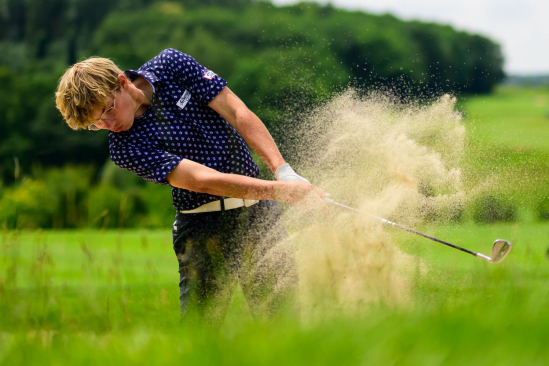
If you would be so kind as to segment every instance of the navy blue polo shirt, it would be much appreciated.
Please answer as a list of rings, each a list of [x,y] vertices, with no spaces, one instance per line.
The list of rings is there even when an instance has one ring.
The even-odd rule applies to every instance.
[[[132,127],[127,131],[117,133],[109,132],[109,147],[111,160],[118,166],[133,172],[146,180],[159,184],[169,184],[165,177],[185,158],[222,172],[257,177],[259,172],[243,139],[224,118],[208,106],[227,84],[225,80],[201,65],[188,55],[173,49],[166,49],[137,70],[128,70],[124,72],[132,81],[140,75],[144,77],[153,87],[152,103],[142,116],[135,119]],[[191,210],[211,201],[218,200],[219,197],[172,187],[173,206],[181,210]]]

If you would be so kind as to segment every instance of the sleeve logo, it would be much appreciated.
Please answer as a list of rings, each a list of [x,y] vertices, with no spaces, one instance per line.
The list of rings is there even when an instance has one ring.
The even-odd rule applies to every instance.
[[[185,105],[186,106],[189,101],[191,97],[191,93],[187,90],[185,90],[185,91],[182,95],[179,100],[176,104],[179,108],[184,109]]]
[[[216,73],[211,70],[209,70],[203,75],[203,79],[204,78],[211,80],[217,75]]]

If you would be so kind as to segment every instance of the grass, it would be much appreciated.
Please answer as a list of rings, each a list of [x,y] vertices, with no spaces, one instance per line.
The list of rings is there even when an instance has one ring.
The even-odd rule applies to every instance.
[[[538,151],[549,154],[549,143],[542,132],[549,128],[549,88],[534,88],[530,89],[505,87],[500,89],[493,95],[464,97],[460,104],[466,115],[466,121],[469,133],[468,137],[472,141],[499,147],[506,146],[514,150]]]
[[[545,137],[545,133],[549,127],[549,88],[534,88],[530,89],[505,87],[498,89],[494,95],[467,96],[460,99],[458,106],[464,113],[469,145],[468,152],[465,160],[464,179],[470,190],[481,191],[483,187],[513,200],[519,208],[532,212],[541,199],[549,196],[549,142]]]
[[[546,347],[549,319],[549,270],[545,253],[549,243],[548,224],[507,224],[488,226],[465,224],[421,228],[426,231],[488,254],[492,239],[502,236],[515,242],[515,250],[503,264],[492,265],[445,247],[405,233],[393,232],[403,251],[418,257],[427,265],[427,271],[416,273],[411,304],[395,308],[384,303],[366,304],[352,316],[326,312],[325,320],[298,324],[290,318],[283,317],[272,322],[254,322],[250,320],[242,294],[236,291],[227,320],[221,330],[213,330],[196,323],[179,324],[177,310],[176,263],[169,244],[169,235],[163,232],[115,231],[100,232],[94,231],[5,233],[2,244],[0,322],[0,361],[4,364],[118,364],[122,363],[159,364],[170,362],[238,364],[391,364],[463,364],[472,361],[485,364],[543,364],[549,354]],[[328,303],[331,299],[318,299]]]
[[[237,288],[222,329],[213,329],[193,321],[181,324],[178,319],[177,263],[171,247],[171,231],[112,230],[34,231],[3,231],[0,246],[0,364],[10,365],[29,364],[165,364],[170,363],[239,365],[368,364],[437,365],[492,364],[503,365],[545,365],[549,356],[547,341],[549,337],[549,223],[535,221],[531,210],[539,198],[547,194],[549,181],[549,140],[543,138],[547,123],[549,91],[541,89],[502,89],[492,96],[467,97],[460,102],[460,109],[465,111],[470,143],[464,178],[469,187],[481,186],[488,179],[498,179],[499,184],[491,186],[494,190],[511,197],[520,209],[520,222],[477,226],[467,217],[461,224],[425,225],[416,229],[489,255],[491,243],[497,238],[509,239],[515,247],[504,263],[494,265],[411,234],[389,229],[392,241],[413,258],[409,285],[410,299],[400,306],[380,301],[362,304],[352,313],[340,311],[336,301],[326,295],[315,300],[322,305],[322,317],[312,320],[305,313],[301,322],[284,315],[269,322],[252,320],[241,291]],[[398,268],[398,264],[390,263],[389,268]]]

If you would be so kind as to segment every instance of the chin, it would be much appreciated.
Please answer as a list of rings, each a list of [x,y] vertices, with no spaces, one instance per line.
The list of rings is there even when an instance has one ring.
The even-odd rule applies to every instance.
[[[115,132],[123,132],[127,131],[132,127],[133,123],[133,120],[132,123],[126,124],[120,127],[121,128],[117,131]]]

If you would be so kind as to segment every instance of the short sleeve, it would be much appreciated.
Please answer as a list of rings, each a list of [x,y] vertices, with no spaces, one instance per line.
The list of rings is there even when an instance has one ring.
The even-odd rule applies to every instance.
[[[184,159],[182,157],[166,152],[161,149],[146,145],[129,143],[125,141],[121,143],[115,134],[109,134],[109,145],[110,157],[114,164],[124,169],[131,171],[146,180],[158,184],[169,185],[166,179],[167,175]]]
[[[221,91],[228,83],[213,71],[208,69],[200,64],[192,57],[174,49],[165,49],[159,56],[164,69],[167,69],[171,76],[182,85],[188,88],[193,95],[205,105],[211,102]]]

